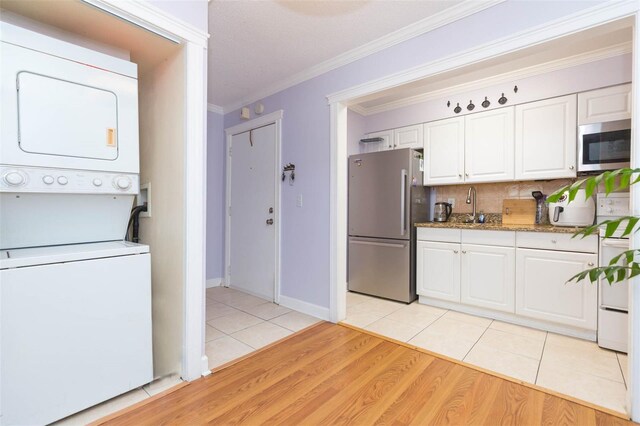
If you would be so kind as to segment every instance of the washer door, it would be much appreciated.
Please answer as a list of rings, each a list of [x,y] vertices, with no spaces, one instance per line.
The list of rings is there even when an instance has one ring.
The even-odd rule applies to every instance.
[[[107,160],[114,160],[118,157],[117,108],[117,97],[115,93],[101,89],[29,72],[20,72],[17,77],[18,91],[18,111],[19,143],[22,150],[29,153]]]

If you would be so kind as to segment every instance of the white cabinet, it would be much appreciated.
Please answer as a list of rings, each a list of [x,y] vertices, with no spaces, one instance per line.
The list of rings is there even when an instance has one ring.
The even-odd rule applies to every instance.
[[[613,121],[627,119],[631,119],[631,84],[625,84],[591,91],[578,94],[578,125],[590,124],[608,121]]]
[[[507,107],[465,116],[465,182],[493,182],[514,180],[514,107]]]
[[[461,183],[465,180],[463,176],[464,170],[464,117],[456,117],[449,119],[424,124],[424,159],[425,163],[424,180],[424,185],[432,185]]]
[[[396,149],[408,148],[419,149],[423,149],[423,125],[421,124],[403,127],[393,130],[393,148]]]
[[[565,283],[574,275],[597,264],[597,254],[592,254],[547,250],[525,249],[517,248],[516,253],[516,313],[520,315],[588,330],[596,330],[597,322],[597,286],[588,282],[577,282]]]
[[[461,244],[461,302],[468,304],[511,313],[515,313],[515,289],[514,285],[515,275],[515,247],[507,247]]]
[[[576,177],[576,94],[515,106],[515,180],[523,180],[569,178]]]
[[[369,139],[372,138],[380,138],[383,140],[381,142],[377,142],[361,143],[361,153],[365,153],[383,151],[393,149],[393,130],[388,130],[384,131],[376,132],[365,135],[365,138]]]
[[[460,301],[460,243],[448,243],[425,241],[418,241],[416,254],[417,258],[416,290],[419,295],[444,300],[456,302]]]

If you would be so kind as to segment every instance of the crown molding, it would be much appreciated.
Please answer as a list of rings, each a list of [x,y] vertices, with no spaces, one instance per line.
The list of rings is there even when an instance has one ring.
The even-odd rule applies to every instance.
[[[344,102],[383,90],[416,81],[420,79],[477,62],[510,53],[541,42],[540,40],[548,41],[610,21],[633,15],[638,11],[638,4],[636,0],[621,0],[600,3],[590,8],[567,17],[563,17],[481,45],[411,68],[339,91],[327,95],[327,103]]]
[[[208,103],[207,105],[207,109],[210,113],[211,112],[222,115],[224,114],[224,108],[218,105],[212,104],[213,103]]]
[[[98,0],[81,0],[81,1],[157,34],[174,42],[187,41],[198,45],[207,49],[209,34],[206,32],[158,8],[147,1]],[[176,35],[180,40],[175,39]]]
[[[507,0],[466,0],[434,15],[416,22],[363,45],[343,53],[335,57],[307,69],[288,78],[278,82],[242,100],[223,105],[224,111],[233,111],[247,105],[313,78],[405,41],[436,29],[501,3]]]
[[[632,53],[632,41],[612,46],[536,65],[470,82],[432,91],[367,108],[361,105],[348,105],[350,109],[364,116],[368,116],[440,98],[459,94],[470,91],[532,77],[577,66],[627,54]]]

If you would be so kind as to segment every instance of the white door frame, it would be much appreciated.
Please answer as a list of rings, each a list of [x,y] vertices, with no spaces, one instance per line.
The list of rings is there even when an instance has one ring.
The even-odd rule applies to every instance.
[[[145,1],[127,0],[82,0],[85,2],[127,21],[152,31],[184,46],[185,58],[184,86],[185,90],[185,109],[183,117],[185,122],[184,147],[184,217],[183,221],[184,237],[183,268],[184,302],[184,312],[181,378],[191,381],[210,373],[204,346],[205,330],[206,208],[206,124],[207,104],[206,99],[208,34],[170,15]]]
[[[457,53],[405,71],[400,72],[334,93],[326,96],[330,107],[330,149],[331,167],[330,174],[330,319],[335,322],[343,320],[346,316],[347,267],[346,256],[347,226],[347,108],[351,100],[405,84],[427,77],[516,51],[628,16],[634,16],[636,24],[633,53],[633,81],[640,81],[640,55],[636,54],[636,46],[640,45],[639,17],[640,3],[634,0],[601,3],[588,9],[510,36]],[[630,321],[629,385],[627,395],[630,407],[628,412],[633,420],[640,421],[640,326],[636,326]],[[640,278],[634,278],[631,287],[631,302],[636,319],[640,313]],[[639,85],[633,84],[634,106],[633,115],[634,123],[640,122],[640,112],[637,107],[640,94]],[[640,216],[640,184],[632,192],[633,213]],[[640,235],[636,234],[631,247],[640,247]],[[634,142],[640,139],[640,129],[634,125]],[[640,150],[635,149],[636,167],[640,166]]]
[[[225,184],[226,188],[225,237],[225,251],[224,282],[228,284],[230,271],[229,264],[231,248],[231,228],[228,220],[231,202],[231,159],[232,153],[230,149],[233,136],[242,133],[271,124],[275,124],[276,139],[275,146],[275,165],[276,169],[274,185],[275,185],[275,254],[276,258],[275,271],[274,296],[274,302],[278,304],[280,300],[281,258],[281,186],[280,171],[282,167],[281,151],[282,139],[282,128],[283,110],[279,110],[237,125],[225,129],[226,139],[226,171]]]

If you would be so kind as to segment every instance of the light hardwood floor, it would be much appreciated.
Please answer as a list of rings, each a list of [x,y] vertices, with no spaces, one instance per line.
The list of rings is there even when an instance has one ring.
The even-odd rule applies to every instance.
[[[494,425],[501,424],[538,425],[574,424],[578,425],[625,424],[629,422],[601,411],[416,350],[343,326],[326,323],[320,323],[221,370],[156,399],[135,406],[102,422],[109,425],[142,425],[257,424],[315,425],[346,424],[370,425],[377,424],[454,424]]]

